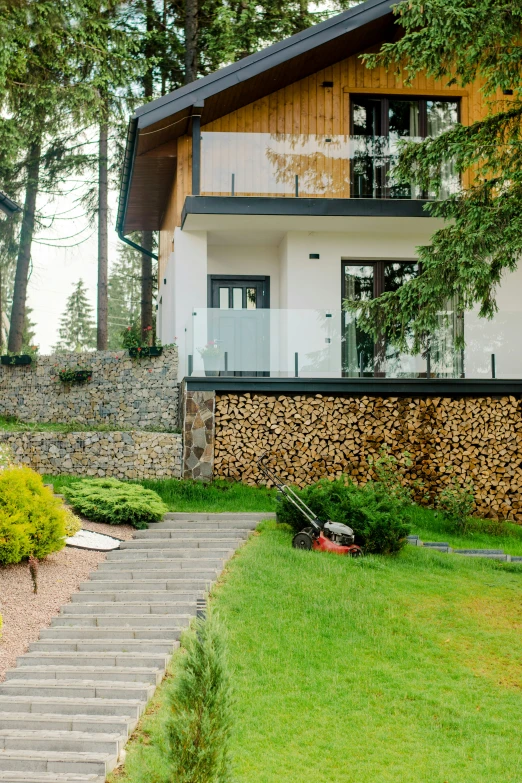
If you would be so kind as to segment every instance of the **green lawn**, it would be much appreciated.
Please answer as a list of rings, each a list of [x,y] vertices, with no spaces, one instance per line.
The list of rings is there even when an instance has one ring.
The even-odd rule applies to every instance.
[[[170,511],[177,512],[260,512],[272,512],[276,511],[275,490],[270,490],[264,487],[253,487],[239,483],[235,483],[217,480],[209,484],[192,481],[182,481],[175,479],[143,480],[138,483],[157,492]],[[77,481],[78,477],[66,476],[44,476],[44,482],[53,484],[56,492],[60,493],[63,487]]]
[[[231,562],[212,599],[228,631],[229,657],[236,693],[236,718],[233,751],[237,783],[425,783],[521,783],[520,737],[522,729],[522,567],[440,554],[409,547],[398,557],[357,560],[292,550],[290,533],[265,522],[261,535],[254,536]],[[160,735],[165,710],[161,692],[129,749],[125,771],[114,779],[122,783],[166,783],[169,779]]]
[[[112,424],[102,425],[83,424],[78,422],[61,423],[51,422],[23,422],[14,417],[8,416],[0,416],[0,431],[13,432],[55,432],[59,433],[78,432],[104,432],[129,431],[138,429],[147,430],[147,428],[126,428]],[[174,432],[179,432],[179,430],[171,430]],[[159,431],[155,427],[153,431]]]

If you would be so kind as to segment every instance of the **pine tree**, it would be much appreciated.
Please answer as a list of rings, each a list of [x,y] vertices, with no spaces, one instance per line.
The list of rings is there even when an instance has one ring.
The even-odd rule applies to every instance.
[[[420,275],[384,297],[367,302],[345,302],[349,309],[358,311],[358,325],[373,336],[382,335],[402,350],[416,352],[428,346],[429,333],[435,333],[448,299],[458,300],[463,311],[478,305],[480,316],[492,319],[497,311],[496,290],[503,276],[517,268],[522,251],[522,48],[519,43],[522,24],[522,1],[495,0],[408,0],[395,6],[394,11],[404,34],[393,43],[386,44],[378,54],[363,56],[368,67],[384,66],[401,72],[407,83],[420,72],[442,81],[444,86],[455,84],[461,87],[480,81],[482,100],[489,103],[487,117],[469,126],[459,125],[435,138],[408,144],[402,153],[393,177],[398,182],[416,182],[422,190],[440,192],[443,167],[451,161],[460,174],[469,173],[469,182],[452,196],[429,205],[429,215],[445,219],[445,226],[433,235],[431,245],[418,248]],[[408,347],[406,336],[413,334],[414,339]]]
[[[59,334],[59,343],[54,347],[54,352],[80,352],[96,348],[96,329],[93,317],[93,309],[88,301],[86,287],[80,278],[67,302],[65,310],[60,321]]]
[[[108,282],[108,346],[112,351],[121,347],[121,333],[123,329],[137,321],[140,316],[141,286],[141,258],[139,252],[127,245],[118,247],[118,256],[110,271]]]

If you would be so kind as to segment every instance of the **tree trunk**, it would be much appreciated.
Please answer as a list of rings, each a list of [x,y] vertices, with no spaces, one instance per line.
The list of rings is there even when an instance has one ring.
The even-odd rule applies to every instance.
[[[0,354],[2,354],[3,344],[3,313],[2,292],[2,269],[0,265]]]
[[[152,338],[152,321],[153,315],[152,306],[153,282],[152,259],[145,254],[142,254],[141,285],[141,318],[142,338],[144,343],[150,345]],[[142,231],[142,247],[152,252],[153,240],[153,231]]]
[[[8,344],[8,350],[12,352],[20,352],[22,348],[25,319],[27,288],[31,254],[31,248],[35,223],[36,199],[38,194],[41,150],[41,141],[31,143],[27,160],[27,181],[15,278]]]
[[[98,214],[98,278],[97,301],[97,350],[107,350],[108,340],[108,210],[108,128],[106,120],[100,122],[99,149],[99,191]]]
[[[185,0],[185,84],[191,83],[197,79],[198,63],[198,0]]]

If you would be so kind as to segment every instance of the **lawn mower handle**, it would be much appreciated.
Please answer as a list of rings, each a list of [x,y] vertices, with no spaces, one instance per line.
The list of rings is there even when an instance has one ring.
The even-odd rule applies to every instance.
[[[306,520],[312,527],[316,536],[322,531],[324,526],[315,516],[310,509],[291,487],[287,487],[272,470],[264,463],[269,453],[265,452],[257,459],[260,470],[269,480],[273,482],[277,490],[286,497],[289,502],[304,516]]]

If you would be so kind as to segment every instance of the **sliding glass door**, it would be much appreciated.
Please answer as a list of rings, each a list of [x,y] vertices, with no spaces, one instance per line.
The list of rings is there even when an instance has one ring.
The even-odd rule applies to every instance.
[[[454,302],[449,302],[446,310],[440,314],[440,327],[430,340],[429,370],[427,356],[413,356],[408,353],[401,353],[382,338],[375,340],[358,326],[356,312],[343,312],[342,356],[343,376],[348,377],[427,377],[428,370],[433,377],[461,377],[463,373],[463,358],[460,351],[455,351],[454,345],[455,337],[463,328],[463,317]],[[418,274],[418,264],[413,261],[344,261],[342,281],[343,286],[342,299],[364,302],[388,292],[394,292]]]

